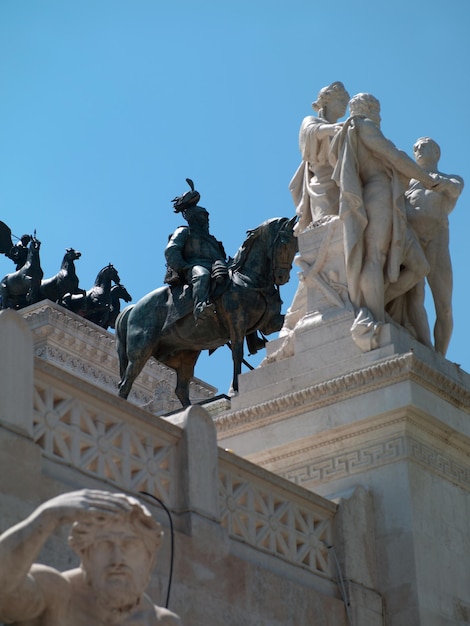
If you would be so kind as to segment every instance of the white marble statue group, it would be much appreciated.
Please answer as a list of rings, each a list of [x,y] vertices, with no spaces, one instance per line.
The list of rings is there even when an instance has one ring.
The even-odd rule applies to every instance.
[[[449,250],[449,234],[448,215],[453,209],[464,185],[463,179],[455,175],[447,175],[438,171],[440,148],[431,137],[420,137],[413,146],[414,160],[388,140],[380,130],[380,103],[372,94],[361,93],[351,98],[341,82],[335,82],[321,90],[312,106],[317,114],[305,118],[301,124],[299,139],[302,161],[290,183],[290,187],[299,219],[297,230],[298,235],[339,215],[343,226],[344,258],[348,293],[356,318],[377,330],[389,318],[406,328],[422,343],[445,356],[452,333],[452,271]],[[301,316],[305,300],[301,284],[286,318],[287,325],[292,329]],[[424,304],[426,279],[433,295],[436,314],[433,345]],[[343,123],[337,122],[346,112],[349,106],[349,116]]]

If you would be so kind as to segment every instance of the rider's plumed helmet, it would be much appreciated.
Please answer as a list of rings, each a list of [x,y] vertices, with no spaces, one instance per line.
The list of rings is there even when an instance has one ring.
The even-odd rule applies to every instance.
[[[191,207],[194,207],[200,201],[200,196],[199,192],[194,190],[194,184],[191,179],[187,178],[186,180],[192,191],[186,191],[183,195],[175,197],[172,201],[173,203],[175,213],[182,212],[184,216],[185,211]]]

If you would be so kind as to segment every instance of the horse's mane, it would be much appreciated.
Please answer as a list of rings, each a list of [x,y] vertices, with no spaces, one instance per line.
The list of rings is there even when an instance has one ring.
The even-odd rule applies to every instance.
[[[113,269],[113,265],[111,264],[109,264],[104,267],[98,272],[98,276],[100,276],[107,271]]]
[[[101,269],[98,273],[95,280],[95,286],[98,285],[102,278],[103,274],[107,273],[106,272],[111,270],[115,268],[114,267],[111,263]]]
[[[287,218],[270,218],[255,228],[247,231],[247,237],[236,253],[231,264],[231,269],[234,271],[240,271],[243,267],[254,245],[261,236],[265,235],[266,232],[277,231],[288,221]]]

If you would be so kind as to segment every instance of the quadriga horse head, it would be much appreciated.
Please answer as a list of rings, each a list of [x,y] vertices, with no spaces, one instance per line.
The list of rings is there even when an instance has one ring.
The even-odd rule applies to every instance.
[[[39,249],[41,245],[40,239],[39,241],[34,235],[30,237],[32,238],[31,239],[29,244],[29,248],[33,250],[39,250]]]
[[[130,302],[132,299],[132,297],[127,290],[124,285],[119,283],[120,284],[115,284],[111,289],[112,298],[115,299],[115,298],[124,300],[126,302]]]
[[[28,253],[27,262],[31,263],[38,262],[39,254],[41,243],[37,238],[33,236],[29,244],[28,249]]]
[[[115,267],[110,263],[102,269],[98,274],[95,283],[97,285],[110,281],[116,284],[120,284],[120,278],[118,273]]]
[[[65,260],[74,261],[80,258],[82,253],[72,248],[66,248]]]

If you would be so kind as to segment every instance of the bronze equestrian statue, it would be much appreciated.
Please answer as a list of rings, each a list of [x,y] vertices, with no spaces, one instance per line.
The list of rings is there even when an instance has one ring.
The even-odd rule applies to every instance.
[[[200,195],[195,192],[191,181],[187,179],[192,191],[173,200],[175,209],[189,216],[187,231],[176,230],[169,242],[170,250],[177,242],[180,254],[166,253],[167,261],[176,265],[169,268],[166,279],[174,285],[158,288],[121,312],[116,321],[116,341],[120,364],[119,396],[127,398],[135,380],[150,356],[177,371],[177,382],[175,392],[184,407],[190,405],[189,388],[196,362],[202,350],[214,350],[227,342],[231,342],[233,362],[232,390],[238,392],[238,376],[241,372],[244,338],[260,329],[266,335],[280,330],[283,323],[279,286],[288,282],[297,244],[293,231],[296,218],[271,218],[247,233],[248,237],[233,259],[227,263],[223,249],[209,233],[207,210],[196,206]],[[213,278],[208,286],[207,276],[210,271]],[[197,228],[194,227],[193,215],[197,215]]]

